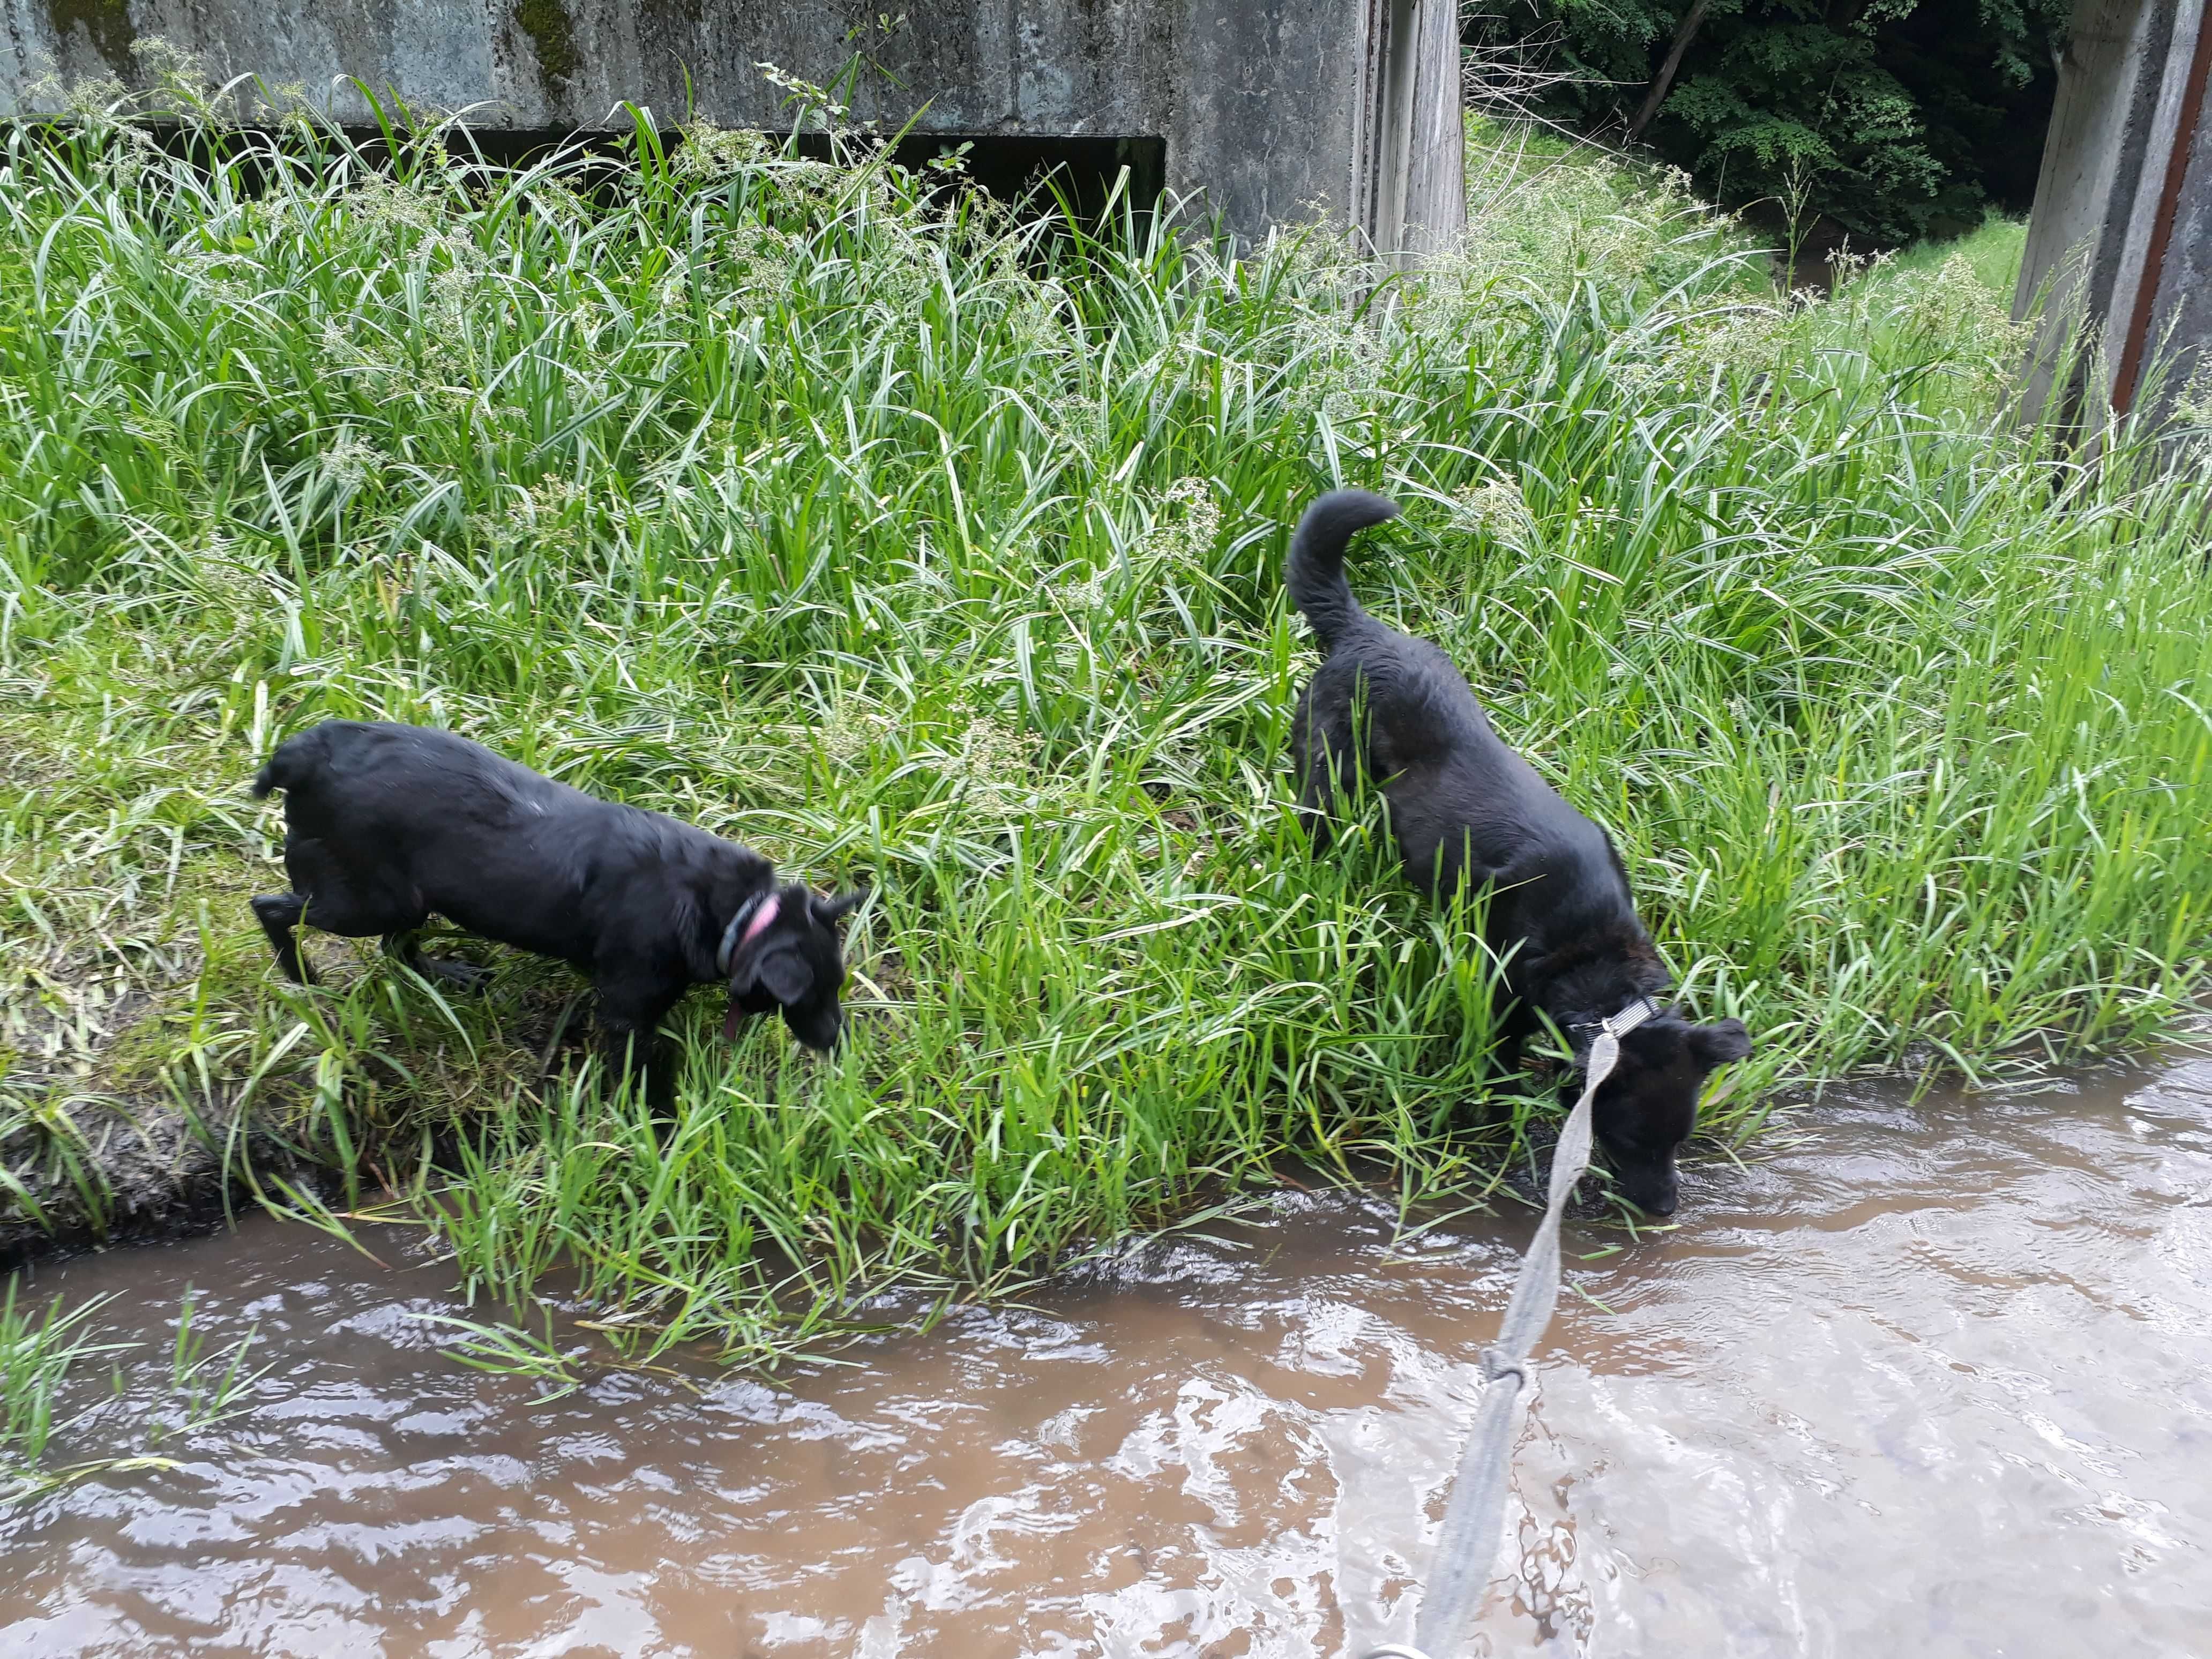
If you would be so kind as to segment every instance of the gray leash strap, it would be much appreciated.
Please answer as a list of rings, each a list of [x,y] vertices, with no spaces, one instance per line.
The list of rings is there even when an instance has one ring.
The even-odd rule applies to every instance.
[[[1486,1386],[1454,1481],[1435,1554],[1431,1582],[1417,1624],[1414,1648],[1394,1644],[1372,1650],[1368,1659],[1422,1659],[1444,1655],[1471,1633],[1494,1561],[1511,1460],[1518,1405],[1533,1368],[1530,1354],[1555,1310],[1560,1279],[1559,1231],[1564,1209],[1591,1160],[1593,1097],[1619,1061],[1620,1037],[1656,1012],[1651,1003],[1643,1001],[1603,1022],[1587,1057],[1584,1087],[1560,1131],[1550,1171],[1547,1209],[1522,1264],[1497,1341],[1481,1354]]]

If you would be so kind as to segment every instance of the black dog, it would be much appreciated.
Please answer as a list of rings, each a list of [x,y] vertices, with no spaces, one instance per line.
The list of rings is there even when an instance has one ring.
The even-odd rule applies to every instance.
[[[1352,597],[1341,569],[1345,549],[1353,532],[1397,516],[1395,504],[1364,491],[1336,490],[1311,503],[1293,536],[1287,569],[1288,591],[1328,653],[1298,703],[1292,737],[1303,809],[1325,846],[1325,812],[1355,775],[1373,781],[1382,794],[1408,878],[1443,901],[1489,888],[1486,933],[1515,1001],[1504,1033],[1509,1052],[1547,1015],[1566,1036],[1579,1063],[1603,1024],[1627,1013],[1617,1067],[1593,1101],[1594,1127],[1630,1200],[1651,1214],[1670,1215],[1679,1203],[1675,1152],[1693,1131],[1697,1103],[1707,1073],[1751,1052],[1744,1026],[1734,1018],[1699,1026],[1657,1006],[1671,982],[1634,908],[1623,864],[1606,833],[1572,808],[1496,735],[1466,680],[1435,645],[1400,633],[1370,617]]]
[[[302,923],[337,935],[384,937],[385,948],[417,970],[473,989],[486,970],[422,958],[411,936],[434,911],[472,933],[570,963],[592,978],[609,1065],[619,1073],[649,1064],[659,1024],[692,984],[726,980],[732,998],[725,1034],[734,1039],[738,1015],[780,1008],[794,1035],[817,1051],[833,1047],[843,1024],[838,997],[845,975],[836,923],[862,901],[857,893],[823,902],[798,884],[776,889],[771,862],[749,849],[662,815],[601,800],[538,775],[448,731],[396,724],[329,721],[283,743],[253,781],[254,796],[286,790],[286,861],[294,891],[254,898],[252,904],[287,975],[312,982],[292,930]],[[648,1073],[657,1100],[669,1096],[667,1070]]]

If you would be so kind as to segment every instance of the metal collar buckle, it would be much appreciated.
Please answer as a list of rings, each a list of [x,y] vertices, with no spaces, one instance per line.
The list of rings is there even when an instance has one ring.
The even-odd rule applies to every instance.
[[[1597,1022],[1598,1026],[1618,1039],[1651,1019],[1656,1018],[1663,1012],[1659,1004],[1649,996],[1642,996],[1614,1014]]]

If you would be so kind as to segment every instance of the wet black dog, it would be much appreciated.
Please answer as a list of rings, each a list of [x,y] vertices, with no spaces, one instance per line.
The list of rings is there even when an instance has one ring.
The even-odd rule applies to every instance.
[[[1342,787],[1364,776],[1381,792],[1408,878],[1445,902],[1464,885],[1470,896],[1488,887],[1486,933],[1516,1002],[1504,1032],[1509,1054],[1547,1015],[1583,1060],[1602,1021],[1631,1010],[1647,1018],[1622,1037],[1618,1065],[1593,1102],[1594,1127],[1628,1198],[1649,1212],[1667,1216],[1677,1207],[1676,1151],[1694,1130],[1697,1102],[1709,1073],[1751,1052],[1745,1028],[1734,1018],[1700,1026],[1657,1007],[1671,981],[1635,911],[1621,860],[1606,833],[1572,808],[1496,735],[1466,680],[1437,647],[1378,623],[1354,600],[1342,572],[1345,548],[1353,532],[1397,516],[1395,504],[1367,492],[1339,489],[1311,503],[1294,534],[1286,574],[1289,592],[1328,653],[1297,707],[1292,739],[1303,806],[1324,846],[1326,818]]]
[[[802,885],[775,886],[771,862],[747,848],[661,815],[599,799],[531,771],[450,732],[412,726],[335,720],[283,743],[253,781],[255,797],[286,791],[286,864],[295,890],[252,901],[283,970],[297,981],[312,981],[293,930],[301,924],[349,937],[383,936],[385,947],[418,971],[473,989],[487,970],[422,958],[411,935],[434,913],[483,937],[568,962],[592,977],[611,1068],[646,1067],[656,1101],[669,1097],[671,1068],[651,1066],[659,1024],[693,984],[726,981],[731,1000],[726,1036],[734,1038],[738,1015],[780,1009],[793,1032],[811,1048],[831,1048],[842,1029],[839,993],[846,975],[836,924],[861,901],[859,894],[823,902]]]

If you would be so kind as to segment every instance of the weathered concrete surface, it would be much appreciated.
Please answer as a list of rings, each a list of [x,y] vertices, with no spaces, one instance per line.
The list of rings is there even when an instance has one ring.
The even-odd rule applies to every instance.
[[[139,79],[132,44],[155,36],[197,53],[215,76],[253,74],[268,88],[303,87],[343,122],[367,121],[372,112],[348,76],[427,106],[482,109],[471,118],[489,127],[533,131],[606,126],[626,100],[671,124],[695,111],[721,125],[787,129],[792,117],[759,64],[825,83],[861,48],[882,72],[862,75],[852,99],[856,117],[960,137],[1152,137],[1165,140],[1169,190],[1196,195],[1247,239],[1308,216],[1314,204],[1364,230],[1384,250],[1434,245],[1462,224],[1456,9],[1435,0],[910,0],[902,27],[883,31],[879,0],[819,0],[801,6],[750,0],[0,0],[0,115],[51,110],[56,97],[40,77]]]
[[[2169,404],[2211,337],[2212,165],[2203,95],[2212,40],[2206,35],[2207,0],[2081,0],[2064,56],[2014,310],[2025,318],[2040,298],[2045,306],[2029,391],[2029,410],[2094,423],[2106,408],[2130,410],[2148,385],[2160,408]],[[2163,378],[2146,374],[2162,361]]]
[[[2150,413],[2163,413],[2184,391],[2194,390],[2200,403],[2212,402],[2212,12],[2199,5],[2194,66],[2195,120],[2168,181],[2172,200],[2164,210],[2168,219],[2160,262],[2154,270],[2148,309],[2147,347],[2164,355],[2164,380],[2142,394]]]

